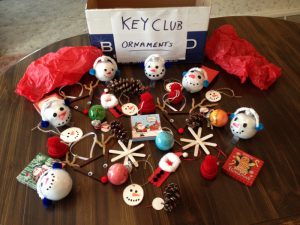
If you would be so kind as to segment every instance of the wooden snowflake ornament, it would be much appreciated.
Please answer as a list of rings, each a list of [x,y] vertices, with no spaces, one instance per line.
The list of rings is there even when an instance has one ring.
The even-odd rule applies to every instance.
[[[127,147],[125,145],[121,140],[118,140],[118,142],[121,147],[123,151],[117,150],[112,150],[114,149],[109,150],[109,153],[116,154],[118,154],[119,155],[111,159],[111,162],[114,162],[124,157],[124,165],[128,165],[128,160],[130,160],[135,167],[138,167],[138,163],[135,159],[134,157],[144,157],[147,155],[143,153],[134,153],[145,146],[143,145],[145,144],[141,144],[133,148],[131,148],[132,146],[132,140],[129,140]]]
[[[209,155],[210,153],[206,146],[210,146],[215,147],[218,145],[216,143],[206,142],[205,141],[214,136],[212,135],[214,134],[209,134],[203,137],[201,137],[202,128],[200,126],[198,129],[197,135],[195,132],[191,127],[188,127],[188,129],[194,138],[195,139],[192,139],[180,138],[180,141],[189,143],[181,148],[184,150],[185,150],[194,146],[195,146],[194,151],[194,156],[197,157],[198,155],[200,145],[201,147],[206,154]]]

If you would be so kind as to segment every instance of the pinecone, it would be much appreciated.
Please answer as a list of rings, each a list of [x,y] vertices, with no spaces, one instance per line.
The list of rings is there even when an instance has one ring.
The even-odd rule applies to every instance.
[[[196,128],[202,126],[204,121],[205,121],[205,115],[203,113],[199,112],[195,112],[191,114],[190,114],[188,118],[186,120],[187,127],[188,126],[192,128]]]
[[[111,131],[114,136],[119,140],[120,140],[124,143],[128,143],[128,139],[129,140],[127,132],[123,127],[120,121],[119,121],[116,120],[111,122]]]
[[[121,78],[119,79],[114,79],[109,82],[107,86],[107,87],[111,93],[112,92],[116,94],[122,94],[120,93],[129,94],[133,94],[131,95],[139,94],[143,93],[145,90],[145,88],[141,81],[142,80],[136,80],[132,78]]]
[[[180,190],[177,184],[174,183],[170,183],[165,189],[163,193],[164,197],[164,210],[168,212],[171,212],[176,206],[176,201],[180,199]]]

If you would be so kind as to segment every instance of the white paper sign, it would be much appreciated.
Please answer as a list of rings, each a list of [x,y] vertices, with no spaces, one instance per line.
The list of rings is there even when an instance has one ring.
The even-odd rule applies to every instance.
[[[148,9],[140,11],[135,9],[124,10],[113,12],[112,11],[111,22],[117,58],[119,62],[140,62],[145,60],[150,54],[159,54],[167,60],[172,60],[185,59],[187,39],[187,11],[185,8],[174,9],[167,8],[169,9]]]

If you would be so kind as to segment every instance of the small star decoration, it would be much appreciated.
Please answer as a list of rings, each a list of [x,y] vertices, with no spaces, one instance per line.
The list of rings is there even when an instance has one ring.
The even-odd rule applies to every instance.
[[[189,143],[181,148],[184,150],[185,150],[191,147],[195,146],[194,151],[194,156],[197,157],[198,155],[200,145],[201,147],[208,156],[210,153],[206,146],[210,146],[215,147],[218,145],[216,143],[206,142],[205,141],[214,136],[212,135],[214,134],[210,134],[203,137],[201,137],[202,128],[200,126],[198,129],[197,135],[195,132],[191,127],[188,127],[188,129],[194,138],[195,139],[192,139],[180,138],[180,141]]]
[[[112,150],[114,149],[109,150],[109,153],[116,154],[118,154],[119,155],[111,159],[111,162],[114,162],[124,157],[124,165],[128,165],[128,160],[130,160],[135,167],[138,167],[138,163],[135,159],[134,157],[144,157],[147,155],[143,153],[134,153],[145,146],[143,145],[145,144],[141,144],[133,148],[131,148],[132,146],[132,140],[129,140],[127,148],[125,145],[121,140],[118,140],[118,142],[121,147],[123,151],[117,150]]]

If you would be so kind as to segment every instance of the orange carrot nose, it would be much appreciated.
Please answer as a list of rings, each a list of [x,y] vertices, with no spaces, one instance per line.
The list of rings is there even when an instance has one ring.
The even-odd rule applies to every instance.
[[[156,69],[152,69],[149,71],[153,72],[156,72]]]
[[[195,78],[195,75],[194,74],[190,74],[189,77],[193,79]]]
[[[134,193],[131,195],[135,197],[140,196],[139,194],[135,193]]]

